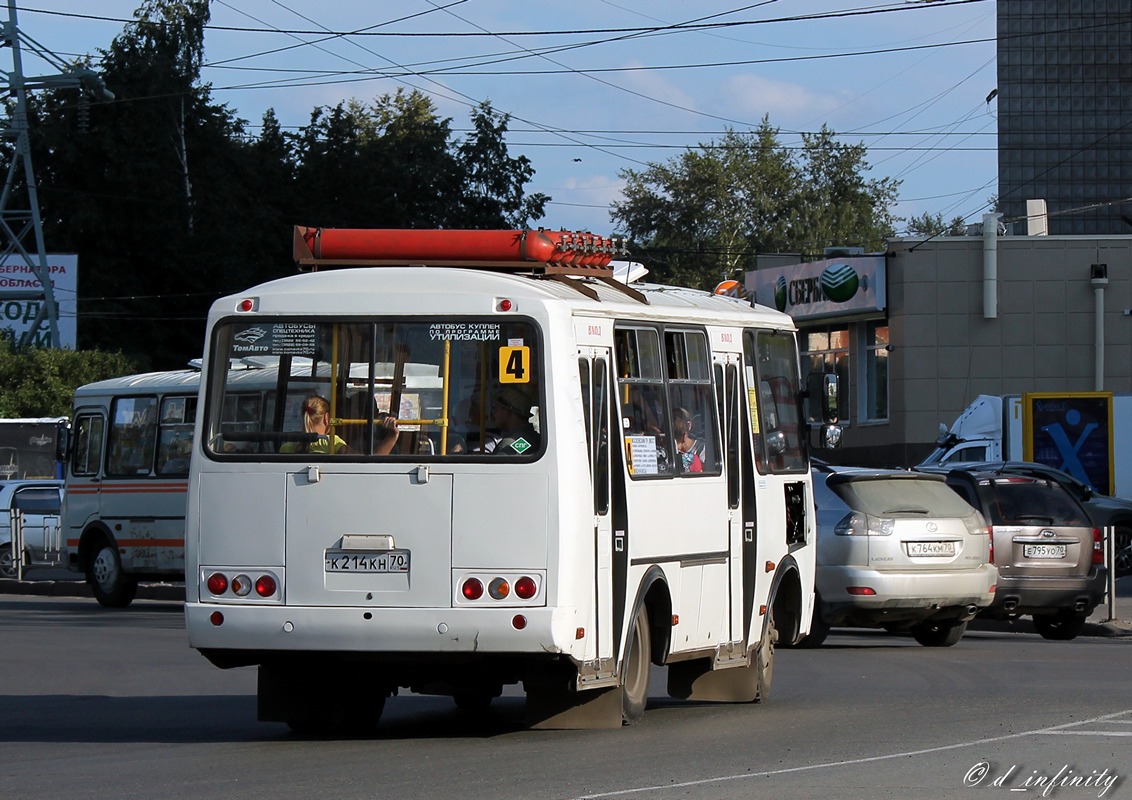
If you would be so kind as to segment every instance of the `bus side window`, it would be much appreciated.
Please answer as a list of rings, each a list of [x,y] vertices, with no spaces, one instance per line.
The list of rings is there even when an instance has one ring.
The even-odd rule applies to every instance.
[[[72,448],[71,471],[73,475],[84,476],[98,475],[99,470],[104,427],[101,415],[84,415],[77,418],[75,425],[74,442]]]
[[[107,475],[131,477],[150,474],[152,469],[157,426],[157,397],[119,397],[114,400],[111,412],[113,422],[110,429],[109,444],[110,453],[107,462]]]
[[[187,475],[192,447],[193,431],[193,422],[195,418],[196,397],[165,397],[162,402],[160,430],[159,436],[156,473],[160,475]]]

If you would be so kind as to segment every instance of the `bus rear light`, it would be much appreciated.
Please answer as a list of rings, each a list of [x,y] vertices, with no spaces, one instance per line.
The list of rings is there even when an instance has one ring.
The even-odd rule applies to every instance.
[[[475,605],[480,607],[501,606],[528,606],[545,605],[543,586],[546,574],[536,572],[502,570],[457,571],[453,575],[453,602],[459,606]]]
[[[237,312],[241,312],[245,313],[257,310],[258,303],[256,298],[244,298],[238,303],[236,308]]]
[[[274,596],[277,590],[277,585],[275,579],[269,575],[263,575],[256,580],[255,585],[256,592],[260,597],[267,598]]]
[[[219,611],[214,611],[210,616],[210,622],[215,626],[219,626],[223,624],[224,620],[223,614]]]
[[[252,586],[252,581],[247,575],[241,574],[232,578],[231,583],[232,592],[237,596],[242,597],[246,596],[251,592]]]
[[[210,593],[217,596],[224,594],[227,590],[229,584],[228,579],[223,573],[214,573],[207,578],[207,587]]]
[[[517,630],[524,630],[527,624],[527,620],[525,616],[520,614],[518,614],[513,617],[512,622],[513,627]]]
[[[470,578],[463,582],[461,589],[462,595],[468,600],[478,600],[484,594],[484,587],[482,582],[475,578]]]

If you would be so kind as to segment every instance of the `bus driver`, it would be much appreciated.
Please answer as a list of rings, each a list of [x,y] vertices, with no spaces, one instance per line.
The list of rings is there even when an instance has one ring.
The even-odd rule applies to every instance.
[[[495,427],[500,433],[494,442],[489,442],[484,450],[497,454],[518,455],[538,446],[541,437],[530,421],[532,403],[526,393],[516,386],[505,386],[495,400],[492,409],[492,419]]]

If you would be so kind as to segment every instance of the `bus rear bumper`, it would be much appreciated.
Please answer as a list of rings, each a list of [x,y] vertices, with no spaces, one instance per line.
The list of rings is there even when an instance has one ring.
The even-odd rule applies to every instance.
[[[446,655],[485,655],[494,653],[560,655],[581,659],[585,650],[586,629],[580,625],[576,611],[570,608],[434,609],[236,605],[187,603],[185,609],[189,644],[221,666],[254,665],[281,653],[337,653],[376,656],[400,654]],[[239,663],[223,664],[226,659]]]

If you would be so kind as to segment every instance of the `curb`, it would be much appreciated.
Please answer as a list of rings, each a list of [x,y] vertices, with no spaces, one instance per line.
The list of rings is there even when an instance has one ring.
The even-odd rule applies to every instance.
[[[81,579],[71,580],[62,580],[20,581],[13,579],[0,579],[0,594],[60,597],[93,598],[93,594],[88,584]],[[143,583],[138,586],[136,599],[185,602],[185,588],[183,584]]]

